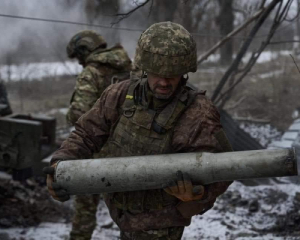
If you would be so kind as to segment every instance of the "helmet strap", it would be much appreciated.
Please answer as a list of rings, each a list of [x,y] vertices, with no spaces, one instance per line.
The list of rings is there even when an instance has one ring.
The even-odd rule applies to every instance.
[[[140,79],[146,78],[147,76],[147,72],[143,70],[142,69],[142,74]]]
[[[185,86],[189,78],[188,74],[187,73],[185,74],[181,77],[181,80],[182,86]]]

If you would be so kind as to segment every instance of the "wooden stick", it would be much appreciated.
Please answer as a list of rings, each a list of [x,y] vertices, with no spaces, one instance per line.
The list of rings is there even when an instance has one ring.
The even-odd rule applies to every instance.
[[[290,55],[294,62],[297,68],[299,73],[300,73],[300,70],[293,56],[292,55],[291,53]]]

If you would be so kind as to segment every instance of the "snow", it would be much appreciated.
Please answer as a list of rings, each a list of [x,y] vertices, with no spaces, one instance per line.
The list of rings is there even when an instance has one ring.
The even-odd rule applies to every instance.
[[[282,137],[283,139],[295,141],[298,135],[298,132],[285,132],[283,136]]]
[[[269,148],[291,148],[294,141],[284,140],[280,140],[282,141],[273,141],[269,146]]]
[[[0,66],[0,75],[2,79],[7,80],[10,78],[10,80],[14,81],[40,79],[46,77],[52,77],[68,75],[76,75],[82,71],[82,67],[75,61],[67,61],[63,62],[46,62],[32,63],[17,65],[4,65]],[[280,56],[284,56],[288,55],[293,52],[285,50],[277,52],[271,51],[263,51],[257,61],[257,63],[263,63],[272,61]],[[208,58],[205,63],[210,62],[214,63],[219,61],[220,57],[220,54],[211,54]],[[260,75],[261,78],[266,78],[281,74],[283,70],[277,70],[270,73],[265,73]],[[250,59],[252,53],[248,52],[243,59],[243,63]],[[200,69],[200,71],[210,71],[214,72],[215,70],[211,69],[211,70]],[[222,70],[225,71],[226,69]]]
[[[258,141],[263,147],[267,147],[271,142],[272,140],[277,139],[280,137],[281,137],[281,132],[280,132],[269,124],[262,124],[254,123],[247,121],[241,121],[239,125],[241,129],[250,134],[250,136]]]
[[[71,224],[57,223],[51,223],[45,222],[40,224],[40,225],[36,227],[32,227],[28,228],[25,230],[22,228],[11,228],[7,230],[0,229],[0,234],[6,233],[8,234],[10,238],[8,239],[21,239],[23,236],[23,239],[38,240],[57,240],[68,239],[68,233],[71,229]]]
[[[278,217],[287,215],[293,208],[294,197],[297,192],[300,192],[300,185],[289,182],[286,184],[279,184],[252,186],[246,186],[240,182],[236,181],[229,188],[225,196],[218,199],[213,209],[202,215],[198,215],[194,217],[190,226],[185,228],[182,240],[197,239],[205,239],[209,240],[222,239],[259,239],[263,240],[272,239],[292,239],[294,238],[279,237],[272,233],[263,234],[261,231],[272,228],[278,219]],[[38,226],[25,229],[20,228],[0,229],[0,234],[7,233],[10,238],[38,240],[60,240],[67,239],[69,232],[71,229],[71,224],[62,222],[58,223],[52,223],[44,222]],[[98,224],[91,240],[118,239],[119,231],[116,225],[111,222],[107,209],[104,204],[101,200],[97,214]],[[243,201],[251,202],[258,201],[259,207],[256,212],[249,212],[249,204],[243,205]],[[273,194],[275,199],[271,199]],[[113,225],[107,228],[108,225]]]
[[[3,179],[5,180],[12,179],[12,176],[11,175],[4,172],[0,171],[0,180]]]
[[[65,62],[45,62],[33,63],[17,65],[6,65],[0,66],[0,74],[2,79],[7,80],[9,79],[13,81],[17,81],[26,79],[27,80],[40,79],[46,77],[53,77],[67,75],[76,75],[82,71],[82,67],[78,63],[74,61],[67,61]]]
[[[293,53],[291,52],[293,51],[284,50],[276,52],[277,51],[266,51],[262,52],[257,60],[257,63],[264,63],[269,62],[279,57],[280,56],[286,56]],[[220,58],[220,54],[216,53],[218,54],[213,54],[209,56],[205,62],[218,62]],[[251,51],[250,53],[249,51],[248,54],[247,52],[242,60],[244,63],[248,61],[252,55]],[[236,55],[234,55],[234,57],[235,59]]]
[[[283,135],[279,140],[275,140],[271,142],[268,146],[268,148],[289,148],[293,147],[296,142],[300,132],[300,119],[295,119],[294,121],[289,128]]]
[[[294,122],[289,128],[289,130],[300,131],[300,122]]]
[[[291,225],[284,226],[279,224],[285,224],[290,221],[289,216],[292,214],[300,215],[300,208],[295,205],[295,196],[300,193],[300,181],[299,177],[286,177],[284,178],[268,179],[268,181],[256,180],[254,185],[235,181],[229,188],[216,202],[213,208],[203,215],[198,215],[193,217],[191,225],[185,228],[183,240],[197,239],[214,240],[230,239],[245,240],[269,240],[300,239],[298,236],[300,232],[285,232],[281,234],[272,228],[279,225],[283,229]],[[43,222],[38,227],[0,229],[0,238],[6,234],[7,239],[54,240],[67,240],[72,224],[63,222]],[[258,140],[266,147],[273,145],[277,142],[270,143],[272,139],[280,139],[283,141],[276,141],[283,143],[288,142],[289,146],[298,141],[299,136],[294,140],[297,132],[292,131],[288,131],[283,135],[269,124],[262,124],[243,122],[239,125],[252,136]],[[92,240],[114,240],[119,239],[119,230],[115,223],[112,222],[107,209],[103,201],[101,201],[97,213],[97,226],[93,235]],[[292,126],[297,126],[299,119],[297,119]],[[0,176],[8,177],[0,171]],[[296,229],[298,225],[290,227]],[[253,210],[252,206],[258,206]],[[61,112],[66,112],[62,108]]]
[[[249,214],[249,210],[247,208],[240,206],[223,206],[222,198],[217,201],[214,208],[205,214],[196,216],[193,220],[192,224],[186,230],[184,235],[185,239],[256,239],[252,236],[258,233],[257,232],[252,229],[260,230],[267,229],[273,226],[278,215],[286,215],[293,205],[293,198],[296,192],[300,192],[300,186],[293,184],[278,184],[269,186],[267,185],[263,185],[252,187],[248,187],[237,181],[229,187],[228,191],[236,194],[236,198],[240,197],[243,200],[253,200],[257,199],[259,203],[260,209],[258,212]],[[268,201],[268,198],[273,190],[274,191],[288,195],[288,199],[280,204],[274,204]],[[274,235],[261,236],[257,239],[274,239]],[[248,235],[246,234],[251,234],[245,238],[241,237],[243,235]],[[225,212],[219,210],[225,207]]]
[[[278,76],[282,74],[283,72],[284,74],[284,70],[274,70],[272,71],[267,73],[259,74],[258,77],[262,79],[264,79]]]

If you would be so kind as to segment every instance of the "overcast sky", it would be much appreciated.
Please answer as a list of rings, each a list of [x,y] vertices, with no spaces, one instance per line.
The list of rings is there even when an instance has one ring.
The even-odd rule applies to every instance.
[[[109,47],[116,43],[111,40],[111,36],[118,35],[119,40],[133,58],[135,52],[136,42],[141,32],[118,31],[114,29],[95,28],[83,26],[58,23],[53,23],[24,20],[0,17],[0,64],[5,64],[7,54],[12,56],[13,61],[20,58],[22,62],[27,60],[20,55],[31,56],[39,55],[36,59],[30,59],[27,61],[47,61],[48,56],[52,56],[51,61],[59,61],[66,58],[65,47],[72,36],[80,30],[89,29],[94,29],[104,36],[108,41]],[[67,0],[50,0],[46,1],[36,0],[0,0],[0,14],[6,14],[29,17],[51,19],[79,22],[88,22],[85,16],[83,2],[85,1],[68,0],[74,2],[71,7],[66,7]],[[136,19],[132,16],[121,23],[121,27],[140,28],[141,20],[145,21],[143,27],[147,26],[147,15],[142,19]],[[132,6],[133,0],[121,0],[121,11]],[[105,18],[106,22],[96,23],[103,25],[110,26],[110,22],[112,22],[114,18]],[[297,8],[295,0],[290,12],[291,15],[294,14]],[[243,4],[247,0],[235,0]]]
[[[95,28],[84,26],[56,23],[52,23],[0,17],[0,50],[1,54],[0,59],[0,63],[4,64],[3,60],[4,56],[8,53],[19,51],[45,52],[47,54],[60,54],[59,58],[65,57],[64,49],[58,48],[57,50],[57,40],[62,44],[59,45],[65,45],[76,32],[86,29],[93,29],[97,31],[105,37],[110,38],[108,37],[114,34],[118,34],[117,30],[111,29]],[[49,1],[33,0],[0,0],[0,14],[6,14],[30,17],[61,20],[77,22],[87,22],[84,11],[83,1],[76,1],[79,3],[71,5],[73,7],[66,7],[64,3],[67,0],[53,0]],[[131,56],[133,56],[135,48],[136,42],[141,32],[133,32],[119,31],[120,35],[120,40]],[[113,19],[109,17],[106,22],[100,24],[110,26],[109,21],[110,23]],[[116,43],[114,42],[108,42],[109,47]],[[24,40],[26,43],[26,49],[20,47],[24,45]],[[124,26],[127,26],[124,21]]]

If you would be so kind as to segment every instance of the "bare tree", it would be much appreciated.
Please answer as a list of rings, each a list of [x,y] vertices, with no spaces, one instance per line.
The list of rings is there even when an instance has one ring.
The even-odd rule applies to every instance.
[[[219,30],[222,36],[223,37],[224,37],[234,30],[234,17],[232,3],[233,5],[233,0],[218,0],[219,5],[220,9],[219,15],[216,18],[216,22],[219,27]],[[226,44],[220,48],[220,54],[221,52],[220,60],[220,64],[223,65],[228,65],[232,62],[233,48],[233,42],[231,38]]]
[[[237,56],[220,81],[216,89],[213,94],[212,99],[220,108],[224,107],[225,103],[230,99],[233,89],[238,85],[251,70],[254,65],[259,57],[261,53],[270,42],[276,31],[283,21],[285,21],[292,2],[292,0],[285,1],[281,0],[273,0],[266,8],[256,23],[255,23],[248,36],[237,55]],[[241,60],[247,51],[256,34],[263,24],[267,18],[277,6],[276,12],[273,18],[273,22],[266,37],[261,41],[261,45],[257,50],[252,53],[251,58],[247,62],[243,68],[239,68],[241,64]],[[230,83],[226,91],[222,93],[221,92],[226,83]]]
[[[136,4],[136,6],[130,10],[124,13],[122,13],[116,12],[113,16],[117,17],[117,19],[111,23],[112,26],[119,23],[124,19],[129,17],[135,12],[139,9],[143,7],[149,3],[151,1],[152,4],[153,2],[153,0],[146,0],[140,4]]]
[[[111,21],[112,16],[115,16],[118,12],[120,7],[119,4],[119,0],[85,0],[85,11],[87,19],[89,23],[89,24],[100,23],[106,25],[104,24],[109,24]],[[105,36],[104,36],[107,41],[111,41],[118,42],[120,38],[118,33],[115,31],[105,31]]]
[[[175,14],[180,3],[177,1],[170,0],[166,0],[164,1],[154,1],[153,6],[151,13],[151,15],[153,19],[154,22],[169,21],[174,21]]]
[[[198,65],[202,63],[205,60],[218,49],[224,45],[227,42],[234,36],[243,30],[250,24],[255,20],[262,14],[264,9],[260,9],[260,10],[256,12],[253,16],[246,20],[242,25],[235,29],[227,35],[224,37],[211,48],[204,53],[200,56],[198,57],[197,62]]]

